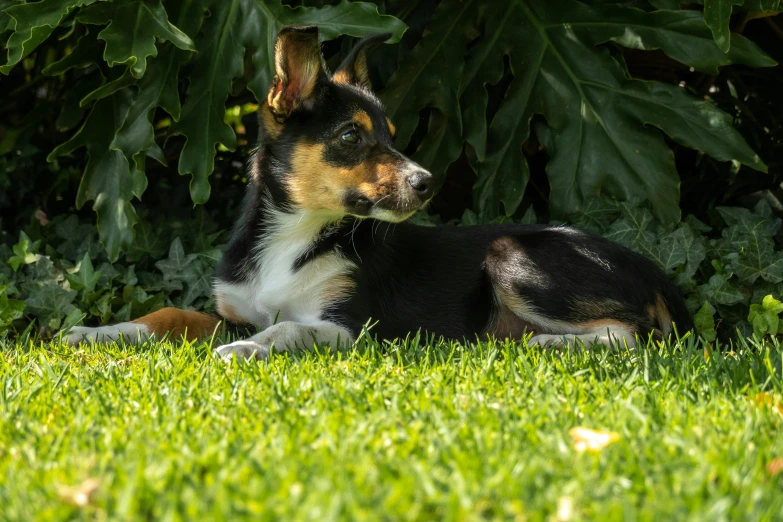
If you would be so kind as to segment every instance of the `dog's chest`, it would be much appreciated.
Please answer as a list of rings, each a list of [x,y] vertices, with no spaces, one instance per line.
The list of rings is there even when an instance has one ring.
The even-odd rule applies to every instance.
[[[239,322],[246,322],[262,329],[276,322],[291,321],[307,324],[320,321],[327,305],[343,294],[349,282],[347,275],[355,266],[337,251],[325,253],[297,267],[297,261],[312,248],[314,238],[321,228],[307,223],[286,227],[284,222],[255,253],[255,267],[245,281],[237,283],[216,282],[214,289],[218,310],[226,318]]]

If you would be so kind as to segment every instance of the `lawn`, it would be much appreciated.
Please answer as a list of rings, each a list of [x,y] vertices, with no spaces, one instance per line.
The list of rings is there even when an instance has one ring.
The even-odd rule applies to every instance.
[[[634,351],[553,351],[500,342],[474,345],[410,343],[379,345],[363,341],[354,352],[275,356],[267,363],[224,364],[210,358],[208,344],[167,343],[88,345],[75,348],[26,340],[0,347],[0,515],[3,520],[475,520],[783,520],[783,398],[781,346],[743,343],[711,352],[695,341]],[[580,452],[571,434],[575,426],[617,434],[608,446]]]

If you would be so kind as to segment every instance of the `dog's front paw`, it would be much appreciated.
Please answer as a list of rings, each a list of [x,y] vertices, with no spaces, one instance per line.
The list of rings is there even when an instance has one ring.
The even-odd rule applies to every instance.
[[[232,354],[236,356],[237,360],[266,360],[269,356],[271,351],[270,347],[251,341],[235,341],[235,342],[217,347],[214,352],[216,356],[227,362],[231,362]]]
[[[74,326],[67,330],[60,332],[59,336],[64,344],[71,346],[75,346],[82,342],[94,342],[97,340],[98,332],[98,328]]]
[[[120,324],[98,327],[91,327],[75,326],[66,331],[60,332],[62,342],[70,346],[76,346],[82,342],[86,343],[95,342],[116,342],[121,338],[130,343],[135,343],[144,340],[149,337],[147,328],[144,324],[130,323],[118,323]]]

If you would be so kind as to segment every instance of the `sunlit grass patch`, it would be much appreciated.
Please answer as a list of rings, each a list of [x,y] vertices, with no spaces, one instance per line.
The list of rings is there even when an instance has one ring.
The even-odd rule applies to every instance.
[[[694,339],[681,346],[650,346],[643,350],[542,350],[508,342],[468,344],[420,341],[393,344],[361,343],[354,351],[275,355],[268,363],[223,363],[212,358],[209,344],[150,342],[136,346],[119,343],[70,347],[25,339],[0,350],[0,502],[3,520],[117,519],[216,520],[487,520],[630,519],[783,520],[783,436],[781,348],[775,344],[741,343],[708,351]],[[573,432],[600,442],[581,452]]]

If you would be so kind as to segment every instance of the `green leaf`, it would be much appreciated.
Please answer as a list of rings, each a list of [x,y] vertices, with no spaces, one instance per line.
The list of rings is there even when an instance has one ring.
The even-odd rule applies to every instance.
[[[681,286],[689,282],[693,278],[702,262],[706,257],[706,246],[704,237],[696,234],[688,223],[682,222],[676,230],[664,236],[661,240],[661,246],[662,250],[667,251],[670,249],[681,249],[685,259],[681,260],[684,265],[684,269],[676,275],[675,281]]]
[[[13,19],[13,33],[7,41],[8,57],[5,65],[0,66],[0,72],[7,75],[12,68],[50,36],[54,29],[59,26],[74,9],[94,3],[97,0],[43,0],[38,2],[34,2],[11,6],[5,10],[6,15]]]
[[[25,309],[25,302],[18,300],[9,298],[7,292],[8,287],[5,285],[0,285],[0,328],[7,328],[13,321],[22,317]]]
[[[25,300],[26,308],[27,312],[37,317],[41,325],[52,330],[57,329],[60,325],[60,320],[76,308],[72,304],[78,293],[74,290],[66,290],[55,283],[51,282],[40,286]]]
[[[38,250],[41,241],[32,242],[28,236],[22,231],[20,231],[19,240],[17,244],[12,247],[13,255],[8,260],[8,264],[12,267],[14,271],[18,270],[20,266],[30,264],[36,262],[36,256],[35,254]]]
[[[623,217],[611,225],[604,237],[634,250],[657,262],[662,268],[666,268],[667,261],[662,258],[661,250],[656,242],[656,236],[653,228],[654,217],[647,208],[639,206],[637,202],[620,203]]]
[[[731,305],[741,302],[744,298],[743,294],[736,288],[730,280],[731,275],[721,274],[716,274],[710,277],[708,283],[699,287],[699,292],[709,300],[724,305]]]
[[[57,156],[68,154],[83,146],[87,148],[89,159],[80,184],[76,202],[78,209],[88,201],[94,201],[93,208],[98,215],[97,229],[111,261],[118,259],[120,249],[130,245],[133,237],[133,227],[137,220],[136,213],[130,201],[134,196],[140,197],[146,185],[146,177],[130,171],[128,162],[121,151],[110,148],[115,134],[124,122],[130,103],[127,92],[121,91],[97,101],[83,125],[67,142],[60,145],[51,152],[47,159],[52,162]]]
[[[719,48],[724,52],[729,52],[731,45],[731,34],[729,26],[733,5],[742,5],[745,0],[704,0],[704,21],[711,31],[715,41]]]
[[[420,41],[401,63],[399,68],[390,78],[386,88],[380,95],[386,106],[388,115],[395,123],[397,130],[396,143],[402,150],[406,147],[418,124],[420,111],[427,107],[434,110],[425,140],[420,149],[420,155],[438,149],[438,154],[432,153],[426,161],[420,161],[442,181],[445,169],[461,152],[462,117],[457,103],[465,48],[475,34],[473,23],[476,13],[477,0],[445,0],[439,4]],[[509,184],[506,190],[513,190]]]
[[[781,329],[779,314],[783,311],[783,303],[776,299],[771,295],[767,295],[763,299],[761,304],[751,304],[748,317],[748,321],[752,324],[754,333],[757,337],[761,338],[766,335],[777,335]]]
[[[748,236],[747,243],[741,252],[730,253],[727,257],[729,261],[729,267],[739,278],[743,284],[752,284],[760,277],[766,281],[776,283],[783,281],[783,253],[774,251],[774,244],[771,239],[754,234]]]
[[[713,315],[713,310],[709,302],[705,302],[699,310],[694,316],[694,324],[699,335],[703,337],[708,342],[714,342],[717,336],[717,333],[715,329],[715,321]]]
[[[577,212],[569,216],[569,220],[575,225],[588,230],[601,234],[607,232],[609,228],[617,219],[620,213],[620,208],[615,200],[608,198],[590,197],[586,202],[583,208]]]
[[[521,146],[529,135],[531,117],[542,113],[546,122],[536,134],[549,155],[550,205],[554,218],[580,210],[589,198],[603,194],[622,200],[637,197],[650,199],[655,217],[668,222],[678,221],[679,182],[672,155],[659,130],[686,146],[705,152],[722,161],[734,160],[760,170],[767,169],[732,125],[732,118],[706,101],[693,99],[681,88],[660,83],[630,80],[623,65],[597,46],[610,41],[640,49],[658,49],[703,71],[716,71],[718,66],[734,62],[772,66],[775,62],[749,41],[737,35],[737,49],[728,57],[714,43],[699,13],[690,11],[664,11],[649,13],[623,6],[591,5],[573,1],[549,2],[476,2],[442,1],[424,38],[407,56],[382,95],[397,126],[402,147],[418,125],[422,107],[436,108],[430,119],[440,118],[445,134],[437,139],[442,143],[457,143],[448,149],[458,152],[459,139],[454,137],[466,128],[464,138],[475,151],[477,178],[473,203],[481,215],[494,216],[502,209],[509,216],[517,209],[527,184],[528,168]],[[507,62],[511,79],[504,96],[487,128],[488,85],[500,82]],[[461,56],[467,56],[455,97],[452,77],[460,74]],[[459,105],[465,125],[453,113]]]
[[[104,58],[108,65],[127,64],[133,77],[140,78],[146,73],[147,57],[157,57],[156,40],[168,41],[180,49],[194,51],[194,45],[189,36],[169,22],[167,14],[160,0],[124,0],[111,2],[99,2],[81,11],[77,16],[78,20],[86,24],[109,25],[96,36],[106,42]]]
[[[97,31],[88,29],[80,39],[70,53],[59,60],[48,65],[42,70],[43,74],[54,76],[63,74],[72,68],[82,68],[87,67],[96,63],[102,58],[101,47],[97,41]]]
[[[93,292],[101,275],[100,271],[94,271],[94,267],[88,254],[85,254],[74,273],[66,276],[67,279],[74,290],[82,290],[85,292]]]
[[[379,15],[376,7],[365,3],[345,1],[334,7],[292,9],[281,5],[279,1],[222,0],[209,3],[210,14],[195,44],[199,51],[195,61],[181,119],[172,129],[171,133],[185,135],[186,142],[181,154],[178,168],[180,175],[192,175],[190,190],[193,201],[199,205],[209,198],[210,190],[208,175],[213,171],[216,145],[220,144],[233,151],[237,141],[233,129],[224,121],[225,103],[234,80],[244,75],[243,57],[247,48],[254,48],[253,60],[255,72],[248,85],[259,100],[264,99],[271,79],[272,49],[277,31],[283,25],[291,23],[317,23],[325,40],[341,34],[361,36],[394,30],[394,39],[399,40],[405,25],[392,17]]]
[[[57,247],[57,251],[65,258],[75,262],[86,255],[90,258],[96,258],[101,249],[97,236],[95,227],[93,225],[81,224],[77,215],[71,214],[64,220],[55,224],[55,232],[60,241]]]
[[[193,53],[177,48],[172,45],[165,45],[156,60],[152,60],[148,71],[140,81],[138,94],[134,99],[123,124],[117,133],[110,148],[122,151],[131,169],[139,179],[144,178],[144,158],[151,151],[159,150],[154,140],[155,134],[151,119],[158,106],[170,114],[174,121],[179,119],[181,111],[178,88],[179,70],[180,66],[190,59]],[[196,1],[182,1],[172,6],[172,16],[187,37],[195,37],[201,26],[204,13],[204,4]]]
[[[194,254],[185,255],[181,239],[177,238],[171,244],[169,249],[168,258],[155,263],[155,267],[163,274],[164,279],[169,280],[183,280],[187,271],[197,256]]]

